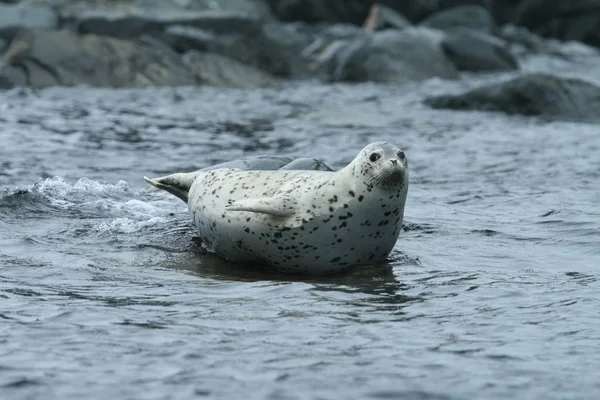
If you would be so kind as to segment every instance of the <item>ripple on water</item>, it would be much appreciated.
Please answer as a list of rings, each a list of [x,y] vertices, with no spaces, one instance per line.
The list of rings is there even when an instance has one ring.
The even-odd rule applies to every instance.
[[[497,77],[474,77],[458,82],[431,81],[418,85],[292,85],[281,90],[247,91],[200,88],[130,90],[64,89],[0,92],[2,146],[0,156],[0,397],[14,399],[47,398],[236,398],[242,395],[259,398],[329,398],[333,397],[443,399],[499,398],[593,399],[600,387],[594,373],[600,360],[597,266],[600,262],[598,197],[597,126],[572,123],[557,123],[478,112],[466,113],[429,110],[421,104],[422,97],[472,86]],[[409,156],[413,174],[406,211],[404,231],[388,262],[327,278],[289,276],[256,266],[232,264],[205,252],[197,242],[184,203],[146,186],[140,177],[195,169],[241,156],[269,153],[323,158],[337,168],[350,161],[365,142],[384,139],[399,143]]]

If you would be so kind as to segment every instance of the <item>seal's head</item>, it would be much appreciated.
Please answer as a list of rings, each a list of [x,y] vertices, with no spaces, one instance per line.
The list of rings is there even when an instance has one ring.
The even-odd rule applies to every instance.
[[[366,185],[386,190],[395,189],[408,185],[408,161],[404,152],[399,148],[386,142],[375,142],[366,146],[359,154],[351,164],[353,167],[353,174],[361,178]]]

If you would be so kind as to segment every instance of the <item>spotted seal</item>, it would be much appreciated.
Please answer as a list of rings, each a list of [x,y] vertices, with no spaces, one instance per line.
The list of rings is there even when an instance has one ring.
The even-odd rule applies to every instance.
[[[385,142],[376,142],[365,146],[350,164],[338,171],[279,170],[261,171],[234,168],[221,168],[191,173],[179,173],[155,179],[143,178],[155,187],[167,191],[186,201],[201,240],[207,249],[229,260],[266,263],[282,271],[296,273],[333,273],[349,267],[376,263],[385,259],[394,247],[401,229],[408,186],[407,158],[401,149]]]

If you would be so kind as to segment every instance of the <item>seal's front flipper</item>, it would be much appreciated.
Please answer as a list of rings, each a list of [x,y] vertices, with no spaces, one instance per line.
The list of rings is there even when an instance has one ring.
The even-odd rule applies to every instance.
[[[267,197],[255,199],[245,199],[231,202],[226,208],[227,211],[243,211],[267,214],[279,217],[287,217],[293,215],[296,210],[296,202],[289,197],[285,196],[279,196],[275,197]]]
[[[150,179],[151,178],[144,177],[145,180],[152,185],[158,188],[166,191],[181,199],[187,203],[189,190],[192,184],[198,175],[198,172],[194,172],[190,173],[177,173],[163,177]]]

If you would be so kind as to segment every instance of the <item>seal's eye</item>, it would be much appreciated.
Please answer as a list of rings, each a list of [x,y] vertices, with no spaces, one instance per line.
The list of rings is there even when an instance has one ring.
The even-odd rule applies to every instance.
[[[402,151],[401,151],[397,153],[397,157],[401,160],[404,161],[406,157],[405,158],[405,153]]]
[[[371,162],[375,162],[376,161],[380,158],[380,155],[377,153],[372,153],[369,158]]]

